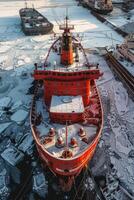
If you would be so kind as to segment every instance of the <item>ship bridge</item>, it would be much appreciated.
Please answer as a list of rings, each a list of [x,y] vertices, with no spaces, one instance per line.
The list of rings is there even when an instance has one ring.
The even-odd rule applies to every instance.
[[[60,26],[61,29],[64,30],[62,37],[58,38],[51,46],[45,61],[43,65],[39,66],[35,63],[35,68],[33,76],[35,80],[42,80],[44,88],[44,100],[49,109],[50,117],[53,122],[65,123],[69,119],[74,122],[82,121],[82,115],[84,111],[84,107],[88,106],[90,102],[91,91],[90,86],[92,81],[99,78],[102,74],[99,69],[97,64],[90,64],[83,48],[81,44],[77,39],[72,36],[70,32],[73,28],[73,26],[68,25],[66,18],[66,22],[64,26]],[[63,103],[63,99],[69,98],[73,100],[70,102]],[[82,105],[82,111],[76,111],[77,104],[80,110]],[[56,101],[57,106],[54,106]]]

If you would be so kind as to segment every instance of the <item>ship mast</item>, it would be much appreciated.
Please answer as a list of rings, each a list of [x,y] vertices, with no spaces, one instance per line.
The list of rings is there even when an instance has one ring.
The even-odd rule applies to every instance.
[[[65,148],[63,152],[62,153],[62,157],[65,158],[71,158],[73,154],[72,153],[68,147],[68,134],[67,121],[66,122],[66,137],[65,135],[66,139],[65,137],[66,141]]]
[[[68,65],[72,65],[74,61],[73,58],[73,52],[72,37],[72,33],[71,35],[70,30],[73,30],[74,28],[74,26],[73,25],[69,25],[68,22],[68,17],[66,14],[65,23],[65,24],[59,26],[60,30],[64,30],[63,35],[62,33],[61,48],[61,64],[68,66]]]
[[[27,8],[27,0],[25,0],[25,8]]]
[[[66,122],[66,148],[68,148],[68,131],[67,124],[67,120]]]

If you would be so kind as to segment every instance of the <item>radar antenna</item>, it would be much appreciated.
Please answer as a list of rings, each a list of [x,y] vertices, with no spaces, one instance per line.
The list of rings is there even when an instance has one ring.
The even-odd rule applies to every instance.
[[[69,24],[68,21],[69,20],[68,13],[68,8],[66,8],[66,12],[65,23],[59,26],[60,31],[61,30],[65,30],[63,31],[67,32],[74,29],[74,25]]]
[[[27,8],[27,0],[25,0],[25,8]]]

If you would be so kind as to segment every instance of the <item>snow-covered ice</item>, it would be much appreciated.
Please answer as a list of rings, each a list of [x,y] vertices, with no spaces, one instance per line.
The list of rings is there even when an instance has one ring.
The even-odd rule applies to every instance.
[[[22,140],[20,146],[19,144],[18,149],[24,152],[24,153],[30,148],[33,143],[33,138],[31,132],[27,134],[26,133],[23,139],[20,140]]]
[[[4,97],[0,99],[0,109],[3,109],[5,107],[9,107],[11,105],[11,101],[12,101],[11,97]]]
[[[7,129],[12,123],[13,122],[9,122],[5,123],[1,123],[0,126],[0,133],[1,133]]]
[[[30,133],[30,128],[28,118],[31,100],[31,96],[27,94],[33,80],[31,75],[35,62],[42,63],[53,40],[53,35],[35,36],[26,37],[21,30],[19,14],[19,9],[24,6],[24,1],[12,0],[13,1],[6,0],[8,1],[0,1],[0,77],[3,77],[0,83],[0,134],[4,132],[7,137],[6,129],[10,127],[12,124],[11,120],[15,121],[14,130],[12,126],[12,136],[8,133],[11,138],[15,138],[15,143],[19,143],[25,134]],[[104,74],[102,78],[97,82],[103,102],[105,123],[101,140],[93,160],[95,164],[93,169],[99,173],[102,171],[104,172],[108,170],[110,163],[112,163],[117,172],[118,179],[134,194],[133,184],[134,186],[134,164],[131,152],[134,150],[134,104],[131,100],[124,86],[117,80],[116,80],[108,67],[106,62],[98,53],[94,56],[88,53],[88,57],[90,62],[100,63],[100,68]],[[30,6],[34,3],[35,7],[55,25],[54,30],[57,36],[61,33],[58,28],[58,23],[63,23],[65,15],[66,6],[68,7],[68,11],[71,24],[75,25],[74,33],[77,32],[76,34],[87,51],[94,47],[101,47],[110,46],[122,43],[124,39],[107,25],[102,23],[92,16],[90,11],[81,7],[77,7],[77,2],[74,0],[70,0],[66,1],[60,0],[37,0],[33,1],[27,1]],[[134,15],[132,10],[130,20],[127,19],[127,13],[126,15],[118,9],[115,9],[107,18],[120,27],[129,21],[133,21]],[[32,137],[28,140],[23,140],[19,147],[23,152],[27,151],[32,142]],[[14,165],[15,163],[14,157],[12,157],[10,162],[8,155],[12,153],[14,148],[8,148],[3,153],[3,158],[7,159],[8,162]],[[6,113],[1,110],[3,108],[3,107],[11,106],[11,115],[8,116]],[[24,122],[23,126],[16,125],[19,122]],[[4,116],[7,121],[2,121]],[[27,75],[23,76],[25,72]]]
[[[15,123],[21,124],[25,121],[28,116],[28,112],[24,110],[20,109],[21,110],[17,110],[11,117],[11,120],[17,122]]]
[[[121,28],[123,30],[129,33],[134,32],[133,28],[134,20],[134,10],[128,11],[130,12],[125,12],[120,9],[122,8],[114,7],[113,11],[106,16],[105,16],[108,21],[109,21],[116,26]]]
[[[38,173],[34,175],[33,178],[33,191],[39,195],[39,196],[44,198],[45,197],[47,193],[47,188],[48,190],[45,177],[43,173]]]
[[[7,147],[4,152],[1,153],[1,157],[9,163],[14,166],[18,165],[17,164],[23,160],[24,156],[24,154],[22,152],[17,150],[14,146],[9,146],[11,147]]]
[[[19,101],[14,102],[13,107],[12,105],[11,111],[16,111],[19,107],[23,105],[23,101],[19,100]]]

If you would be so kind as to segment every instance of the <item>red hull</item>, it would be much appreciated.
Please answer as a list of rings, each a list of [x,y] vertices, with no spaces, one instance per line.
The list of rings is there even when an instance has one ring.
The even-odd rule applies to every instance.
[[[39,155],[43,162],[44,166],[46,166],[51,170],[54,175],[59,177],[61,181],[62,183],[62,190],[66,190],[64,191],[70,190],[73,183],[75,177],[79,175],[81,171],[89,162],[92,158],[95,151],[100,138],[103,126],[103,112],[102,105],[101,103],[99,94],[96,95],[98,96],[100,102],[101,108],[101,121],[100,128],[98,128],[98,133],[97,131],[96,136],[93,141],[84,152],[83,152],[76,157],[68,159],[58,158],[57,158],[44,149],[40,142],[38,138],[38,132],[35,126],[31,124],[32,133],[36,143],[36,145]],[[69,182],[67,186],[67,182],[64,186],[64,181],[62,181],[65,178],[69,178],[68,182]],[[33,113],[31,109],[31,119]],[[33,100],[33,105],[34,103],[35,99],[34,97]],[[70,177],[74,177],[71,179],[70,181]],[[98,89],[97,92],[98,93]]]
[[[35,63],[35,68],[33,76],[38,83],[35,92],[32,104],[31,115],[31,127],[39,155],[45,166],[47,165],[49,169],[53,172],[53,174],[59,177],[61,187],[63,191],[68,191],[70,190],[75,178],[88,163],[92,158],[101,135],[103,124],[103,112],[99,93],[96,87],[95,80],[102,76],[102,74],[98,68],[98,64],[94,65],[89,64],[87,57],[83,48],[79,41],[75,38],[74,38],[70,32],[74,27],[68,24],[68,19],[67,16],[65,25],[59,27],[64,31],[62,36],[53,43],[48,52],[44,65],[40,68]],[[61,61],[57,66],[56,62],[52,66],[50,53],[53,58],[53,52],[57,53],[57,56],[60,55],[60,60],[58,56],[56,60]],[[80,58],[85,60],[81,63]],[[57,52],[59,48],[59,53]],[[40,81],[42,81],[42,86]]]

